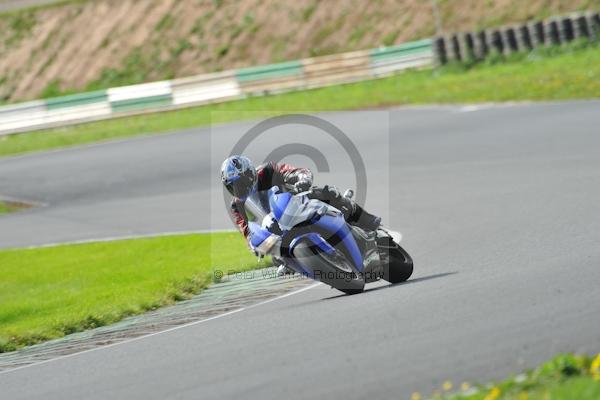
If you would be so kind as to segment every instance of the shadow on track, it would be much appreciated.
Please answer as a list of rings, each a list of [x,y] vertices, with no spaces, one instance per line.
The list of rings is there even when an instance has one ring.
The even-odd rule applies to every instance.
[[[382,286],[374,287],[369,289],[365,289],[364,292],[357,294],[358,296],[371,292],[388,289],[401,286],[408,285],[425,281],[433,279],[440,278],[456,274],[459,272],[454,271],[452,272],[448,272],[430,275],[408,280],[404,282]],[[330,300],[349,296],[346,294],[340,294],[330,297],[324,298],[321,300]]]

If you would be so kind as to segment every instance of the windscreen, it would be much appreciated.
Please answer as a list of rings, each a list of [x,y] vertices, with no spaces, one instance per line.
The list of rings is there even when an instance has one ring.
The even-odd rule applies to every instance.
[[[278,222],[282,230],[290,230],[295,226],[305,221],[310,220],[316,211],[319,202],[314,200],[309,200],[307,196],[303,195],[296,195],[291,198],[287,205],[287,206]]]

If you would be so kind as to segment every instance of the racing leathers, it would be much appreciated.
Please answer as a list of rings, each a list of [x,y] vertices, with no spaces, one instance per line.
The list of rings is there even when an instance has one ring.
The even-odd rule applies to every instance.
[[[278,186],[283,191],[298,193],[313,188],[307,196],[312,199],[317,199],[329,204],[342,212],[347,222],[367,230],[375,230],[379,227],[381,219],[365,211],[354,201],[344,196],[334,186],[312,187],[313,173],[307,168],[296,167],[283,163],[268,162],[259,166],[256,170],[257,174],[256,192],[265,192],[274,186]],[[233,198],[231,204],[230,211],[233,218],[243,236],[248,240],[250,233],[248,225],[248,216],[246,208],[246,199]]]

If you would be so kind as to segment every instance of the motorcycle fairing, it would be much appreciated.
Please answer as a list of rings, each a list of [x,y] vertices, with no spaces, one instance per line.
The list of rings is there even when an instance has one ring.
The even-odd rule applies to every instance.
[[[304,195],[294,196],[287,192],[280,192],[276,186],[269,190],[269,203],[273,214],[284,234],[296,226],[308,222],[314,227],[315,233],[320,239],[313,236],[307,238],[324,251],[333,247],[327,240],[332,240],[335,246],[339,241],[357,270],[362,273],[364,269],[362,254],[341,212],[317,200],[312,200]],[[290,244],[290,251],[298,242],[298,238],[293,238]]]
[[[292,249],[302,240],[309,240],[321,250],[327,254],[332,254],[336,251],[332,246],[317,233],[310,233],[298,236],[294,238],[290,244],[290,249]]]
[[[254,222],[249,222],[250,238],[250,246],[262,255],[271,254],[271,250],[277,245],[278,241],[280,241],[280,237],[263,228],[258,224]]]
[[[341,241],[341,243],[350,257],[356,269],[360,272],[364,272],[363,257],[359,248],[342,214],[341,213],[335,216],[326,214],[321,216],[314,223],[315,228],[318,230],[327,232],[328,237],[322,239],[330,239],[334,242]]]

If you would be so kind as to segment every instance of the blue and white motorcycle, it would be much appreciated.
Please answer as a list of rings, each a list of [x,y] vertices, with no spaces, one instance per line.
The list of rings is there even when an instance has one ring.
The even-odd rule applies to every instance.
[[[341,211],[319,200],[309,198],[309,192],[294,194],[280,191],[278,187],[273,187],[268,192],[268,202],[271,212],[263,218],[262,225],[251,221],[249,225],[251,234],[250,243],[257,253],[274,255],[274,248],[286,265],[298,273],[329,285],[348,294],[354,294],[362,292],[366,283],[383,279],[392,283],[398,283],[408,280],[413,271],[413,261],[409,254],[399,245],[400,237],[398,233],[381,228],[374,232],[368,232],[346,222]],[[352,196],[352,191],[348,191],[344,194],[347,198]]]

